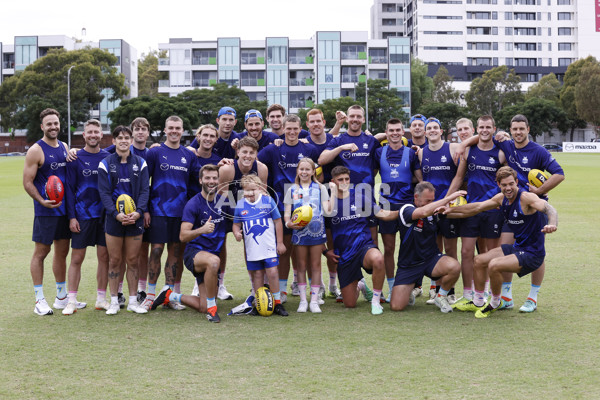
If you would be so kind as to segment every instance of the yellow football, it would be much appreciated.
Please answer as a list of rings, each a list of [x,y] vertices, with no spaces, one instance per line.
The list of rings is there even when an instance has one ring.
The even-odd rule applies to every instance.
[[[467,204],[467,201],[465,197],[461,196],[457,198],[450,203],[450,207],[455,207],[465,205]]]
[[[304,205],[299,207],[295,209],[291,217],[291,222],[297,224],[302,227],[305,227],[311,221],[313,216],[313,212],[312,207],[308,205]]]
[[[321,166],[318,166],[315,171],[315,174],[317,177],[321,175],[323,171]]]
[[[547,173],[538,169],[531,169],[528,174],[528,179],[529,183],[538,188],[550,177]]]
[[[136,206],[134,201],[129,195],[125,194],[121,194],[117,199],[116,204],[116,208],[119,213],[123,213],[127,215],[132,213],[132,212],[136,211]]]
[[[256,290],[255,297],[255,301],[256,309],[259,315],[267,317],[273,314],[274,308],[274,299],[272,293],[266,287],[262,286]]]

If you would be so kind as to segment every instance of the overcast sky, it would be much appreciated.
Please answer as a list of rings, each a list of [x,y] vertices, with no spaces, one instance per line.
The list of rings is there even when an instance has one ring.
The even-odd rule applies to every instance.
[[[317,31],[333,30],[340,31],[370,31],[370,0],[226,0],[167,1],[107,0],[98,1],[62,0],[52,2],[45,0],[3,1],[0,16],[0,42],[13,45],[15,36],[52,35],[64,35],[95,42],[101,39],[123,39],[137,49],[139,56],[150,49],[158,49],[158,43],[167,43],[169,38],[186,37],[196,40],[213,40],[219,37],[239,37],[243,40],[263,39],[268,36],[286,36],[292,39],[309,39]],[[82,28],[86,28],[86,35],[82,38]]]

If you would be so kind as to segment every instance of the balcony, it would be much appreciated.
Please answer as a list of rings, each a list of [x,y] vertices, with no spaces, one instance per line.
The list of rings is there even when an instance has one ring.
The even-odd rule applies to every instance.
[[[192,65],[216,65],[217,63],[216,57],[209,57],[195,56],[193,57],[192,58]]]
[[[290,86],[314,86],[314,79],[310,78],[306,78],[302,79],[290,79]]]
[[[162,87],[170,87],[170,81],[168,80],[159,80],[158,84],[159,88]]]
[[[290,64],[314,64],[314,58],[309,56],[304,57],[300,56],[290,56],[289,60]]]
[[[3,61],[2,66],[2,68],[7,69],[14,69],[15,66],[15,62],[13,61]]]

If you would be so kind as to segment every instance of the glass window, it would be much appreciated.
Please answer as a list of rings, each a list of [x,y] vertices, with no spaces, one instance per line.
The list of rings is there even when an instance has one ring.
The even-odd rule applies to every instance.
[[[239,47],[235,46],[220,46],[218,50],[219,62],[220,65],[239,65]]]
[[[342,67],[342,82],[349,83],[355,83],[359,82],[360,78],[359,77],[365,73],[365,68],[363,67],[356,67],[352,66],[354,67]]]
[[[313,64],[313,49],[289,49],[289,64]]]
[[[561,36],[568,36],[572,35],[572,28],[558,28],[558,35]]]
[[[239,86],[239,71],[223,70],[218,71],[219,77],[219,82],[222,83],[226,83],[231,86]]]
[[[267,60],[268,64],[287,64],[287,46],[268,46]]]
[[[192,65],[216,65],[216,57],[217,53],[216,50],[199,50],[195,49],[192,53]]]
[[[241,86],[265,86],[264,71],[241,71]]]
[[[572,18],[572,14],[569,12],[559,12],[557,16],[558,20],[571,20]]]
[[[365,45],[359,44],[353,44],[349,45],[341,45],[341,58],[344,59],[356,60],[359,59],[366,59],[366,54]]]
[[[572,49],[572,43],[558,43],[558,50],[561,51],[571,51]]]
[[[383,48],[382,49],[378,49],[372,48],[373,49],[369,49],[369,63],[376,64],[385,64],[388,62],[387,57],[387,49]]]
[[[339,60],[339,41],[329,40],[319,40],[318,56],[320,60]]]
[[[290,86],[313,86],[314,84],[313,72],[305,70],[300,70],[296,71],[289,71],[290,77]]]
[[[287,74],[286,70],[280,69],[276,70],[269,70],[267,71],[268,81],[268,85],[269,87],[278,86],[288,86],[287,75]]]
[[[558,66],[564,67],[568,66],[572,63],[572,59],[570,58],[559,58],[558,61]]]
[[[241,64],[248,65],[265,64],[264,54],[264,50],[259,49],[257,50],[241,50]]]

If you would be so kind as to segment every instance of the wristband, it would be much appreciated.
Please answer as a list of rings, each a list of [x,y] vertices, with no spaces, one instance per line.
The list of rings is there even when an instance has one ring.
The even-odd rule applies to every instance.
[[[326,256],[326,254],[329,250],[330,249],[326,249],[322,251],[322,255],[325,256]]]

